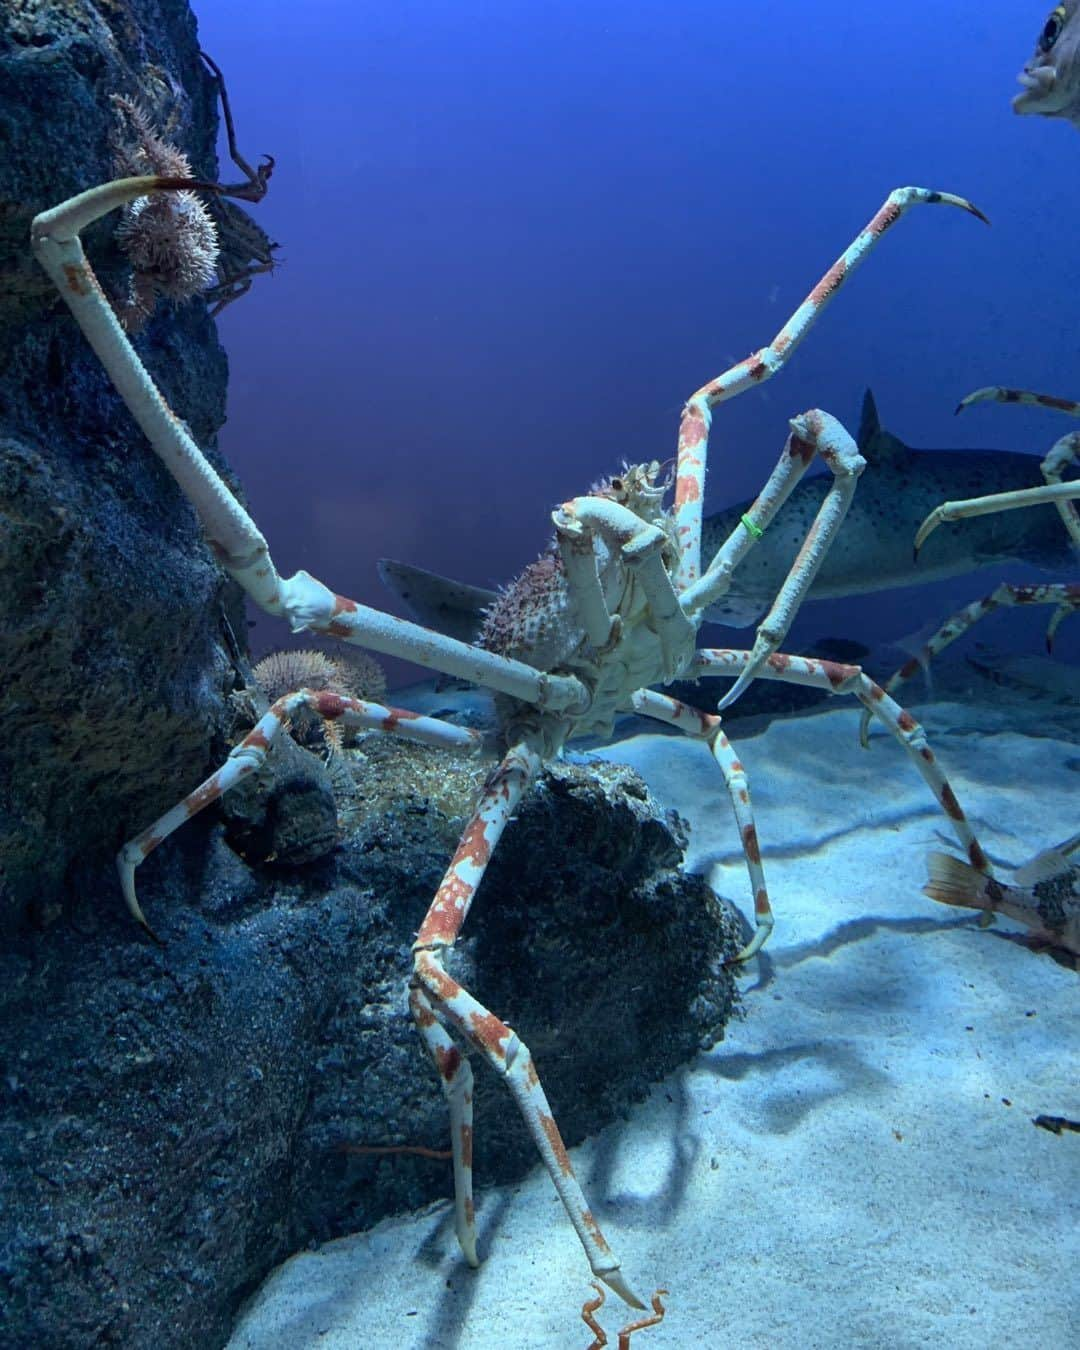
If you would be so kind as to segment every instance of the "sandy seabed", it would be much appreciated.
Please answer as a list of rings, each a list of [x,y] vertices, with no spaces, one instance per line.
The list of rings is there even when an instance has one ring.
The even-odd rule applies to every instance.
[[[631,1350],[727,1345],[766,1350],[934,1346],[1055,1350],[1080,1344],[1079,1133],[1055,1135],[1031,1123],[1040,1114],[1080,1118],[1078,974],[1010,939],[1020,930],[1006,920],[981,930],[972,914],[935,905],[921,895],[927,851],[953,843],[946,820],[898,745],[880,732],[867,753],[856,746],[854,704],[774,724],[738,745],[748,773],[778,927],[743,983],[744,1017],[729,1024],[726,1039],[662,1084],[628,1119],[572,1151],[575,1169],[630,1282],[647,1298],[659,1284],[670,1289],[664,1323],[634,1335]],[[540,1166],[521,1185],[478,1192],[481,1269],[470,1272],[457,1251],[448,1203],[290,1259],[266,1281],[237,1324],[229,1350],[547,1350],[586,1350],[592,1337],[578,1316],[590,1291],[588,1264]],[[941,703],[916,711],[995,864],[1017,865],[1080,828],[1080,747],[1047,733],[1039,708]],[[633,735],[603,752],[639,769],[657,796],[691,822],[690,868],[707,872],[716,890],[747,909],[747,881],[722,780],[705,747],[674,736]],[[626,1311],[611,1294],[600,1316],[613,1348]]]

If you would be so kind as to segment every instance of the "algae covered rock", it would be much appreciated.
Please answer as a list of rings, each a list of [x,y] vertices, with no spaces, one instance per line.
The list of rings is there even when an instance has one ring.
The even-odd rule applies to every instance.
[[[20,943],[0,956],[0,1214],[0,1340],[11,1344],[207,1347],[223,1344],[240,1299],[277,1263],[306,1244],[368,1227],[384,1215],[452,1194],[449,1164],[426,1156],[366,1153],[373,1146],[447,1147],[447,1106],[406,1008],[410,945],[489,765],[372,735],[353,756],[355,788],[342,841],[330,854],[303,867],[246,866],[224,841],[225,827],[205,813],[140,868],[140,897],[167,946],[157,949],[130,923],[106,873],[98,880],[96,914],[50,930],[47,949]],[[679,822],[659,809],[632,770],[600,764],[553,766],[533,789],[508,827],[478,893],[451,968],[528,1043],[568,1144],[622,1115],[654,1082],[721,1034],[736,995],[723,959],[735,950],[732,926],[704,881],[680,871],[684,838]],[[484,1183],[520,1176],[538,1160],[504,1085],[480,1062],[476,1065],[476,1175],[481,1211]]]
[[[114,93],[132,96],[156,113],[175,116],[176,132],[199,172],[215,176],[215,84],[200,62],[194,20],[185,0],[122,0],[106,5],[24,0],[0,8],[0,665],[6,674],[0,690],[0,932],[54,919],[82,886],[86,872],[170,802],[177,782],[196,782],[218,750],[232,678],[222,614],[231,594],[203,543],[197,519],[147,445],[30,249],[29,224],[37,212],[113,174]],[[138,341],[138,349],[173,406],[203,446],[211,446],[223,419],[227,365],[203,302],[161,307]],[[126,275],[110,217],[87,232],[87,250],[107,289],[120,294]]]

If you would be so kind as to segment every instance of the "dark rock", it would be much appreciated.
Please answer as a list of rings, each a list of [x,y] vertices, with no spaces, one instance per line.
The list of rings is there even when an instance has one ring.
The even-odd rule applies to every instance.
[[[140,868],[140,897],[167,946],[157,949],[126,918],[112,876],[100,876],[71,927],[57,925],[46,942],[23,939],[0,956],[0,1207],[0,1343],[40,1347],[223,1345],[237,1304],[278,1261],[306,1244],[366,1227],[388,1213],[452,1193],[449,1164],[411,1155],[379,1157],[349,1151],[365,1145],[448,1145],[447,1106],[406,1010],[410,943],[444,871],[463,822],[460,812],[489,765],[370,737],[356,758],[359,806],[343,843],[332,856],[301,869],[248,869],[224,843],[221,828],[201,818]],[[571,1145],[623,1113],[657,1079],[721,1034],[735,994],[722,958],[735,950],[732,928],[704,880],[680,872],[684,836],[679,822],[658,809],[633,771],[620,767],[555,765],[529,795],[496,850],[451,969],[529,1044],[565,1137]],[[476,1064],[476,1169],[478,1185],[521,1175],[537,1157],[502,1083]],[[367,811],[363,801],[392,798],[395,808]]]
[[[0,935],[56,918],[69,892],[129,834],[171,802],[177,782],[195,782],[220,749],[232,672],[224,641],[223,609],[236,603],[202,541],[196,517],[151,452],[29,248],[29,223],[35,213],[111,176],[112,92],[135,96],[156,116],[179,118],[175,136],[202,175],[215,176],[215,89],[199,60],[194,20],[185,0],[121,0],[99,6],[51,0],[27,0],[0,8],[0,669],[0,713],[6,730],[0,749]],[[224,419],[227,364],[202,301],[176,308],[163,305],[136,345],[170,401],[205,448]],[[120,294],[126,278],[109,219],[88,230],[87,249],[106,287]]]

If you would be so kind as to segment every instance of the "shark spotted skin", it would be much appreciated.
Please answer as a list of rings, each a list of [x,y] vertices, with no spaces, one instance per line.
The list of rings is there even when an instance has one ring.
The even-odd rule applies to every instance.
[[[1080,128],[1080,0],[1066,0],[1051,10],[1038,37],[1034,53],[1017,78],[1024,88],[1012,101],[1013,110],[1020,115],[1034,115],[1065,120]]]
[[[868,462],[844,523],[809,592],[807,600],[836,599],[956,577],[1001,564],[1027,563],[1048,571],[1066,570],[1072,560],[1070,544],[1052,505],[964,520],[930,538],[914,564],[911,541],[926,514],[942,502],[1033,486],[1042,482],[1038,456],[998,450],[952,451],[913,450],[882,428],[871,392],[865,394],[857,446]],[[782,584],[828,488],[828,474],[801,480],[773,523],[735,571],[730,591],[707,612],[712,621],[734,628],[750,626],[768,610]],[[380,564],[381,579],[423,623],[469,642],[476,637],[483,609],[495,599],[495,592],[447,579],[400,562],[384,559]],[[703,557],[710,558],[740,522],[751,503],[744,502],[707,517],[703,524]]]

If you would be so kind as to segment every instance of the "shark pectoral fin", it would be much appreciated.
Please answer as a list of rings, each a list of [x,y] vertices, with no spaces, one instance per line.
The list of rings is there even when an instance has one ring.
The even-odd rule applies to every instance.
[[[461,641],[471,642],[478,636],[484,611],[496,598],[496,592],[453,580],[415,566],[391,559],[380,559],[377,565],[380,577],[386,588],[406,605],[420,623]]]
[[[910,449],[897,437],[882,427],[872,390],[868,387],[864,392],[857,441],[859,452],[870,462],[879,464],[891,458],[906,456]]]

